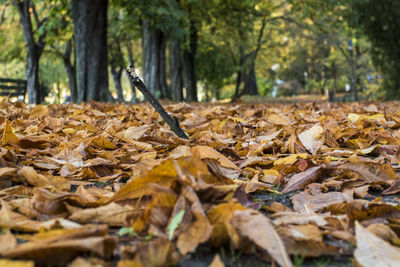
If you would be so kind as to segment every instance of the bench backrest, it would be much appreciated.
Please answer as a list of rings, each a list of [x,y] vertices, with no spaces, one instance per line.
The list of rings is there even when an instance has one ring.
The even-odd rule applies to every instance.
[[[25,95],[26,91],[27,84],[26,80],[12,79],[6,79],[0,78],[0,96],[14,96]]]

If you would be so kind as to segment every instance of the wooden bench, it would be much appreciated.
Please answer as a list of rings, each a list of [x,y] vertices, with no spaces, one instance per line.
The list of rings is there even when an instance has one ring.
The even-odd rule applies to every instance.
[[[23,96],[24,101],[25,99],[26,90],[27,86],[27,82],[26,80],[14,79],[8,79],[0,78],[0,96],[5,96],[9,97],[18,96]]]

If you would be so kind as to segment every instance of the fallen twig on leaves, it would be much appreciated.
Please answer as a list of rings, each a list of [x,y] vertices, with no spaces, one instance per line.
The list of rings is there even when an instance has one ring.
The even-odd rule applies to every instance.
[[[171,117],[165,110],[159,102],[147,88],[143,81],[140,78],[133,70],[132,66],[128,66],[127,69],[127,73],[128,75],[131,79],[133,83],[142,93],[147,101],[151,102],[150,103],[156,110],[166,122],[174,133],[179,137],[181,138],[188,139],[188,137],[181,127],[180,127],[178,119],[174,116],[175,117]]]

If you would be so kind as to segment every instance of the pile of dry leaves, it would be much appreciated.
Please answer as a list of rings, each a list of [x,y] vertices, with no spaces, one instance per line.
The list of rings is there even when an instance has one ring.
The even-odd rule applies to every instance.
[[[264,261],[275,262],[281,266],[292,266],[293,256],[314,257],[344,255],[363,266],[375,266],[383,262],[389,266],[400,266],[400,208],[399,204],[400,180],[396,171],[400,166],[400,111],[398,103],[368,104],[354,104],[244,105],[173,104],[166,107],[167,111],[177,116],[191,140],[177,138],[150,105],[140,105],[91,103],[83,105],[70,105],[31,106],[1,102],[0,107],[1,140],[0,155],[0,258],[0,265],[34,266],[33,264],[82,266],[89,264],[128,266],[165,266],[175,264],[194,253],[201,243],[216,248],[225,246],[256,255]],[[211,266],[223,266],[223,259],[216,253]]]

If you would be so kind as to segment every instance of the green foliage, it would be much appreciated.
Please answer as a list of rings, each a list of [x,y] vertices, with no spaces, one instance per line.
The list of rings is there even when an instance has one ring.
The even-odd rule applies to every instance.
[[[260,95],[266,96],[271,94],[275,85],[275,82],[272,80],[266,77],[260,77],[257,79],[259,90]]]
[[[129,227],[122,227],[124,228],[120,228],[120,230],[118,232],[118,236],[122,237],[123,236],[127,235],[131,236],[138,237],[138,235],[134,230],[133,228]]]
[[[223,44],[211,41],[211,40],[203,38],[200,44],[199,50],[196,56],[197,70],[198,80],[203,81],[208,87],[215,88],[220,88],[229,82],[231,76],[234,74],[235,70],[233,60],[228,52],[225,48]]]
[[[308,93],[321,93],[324,87],[333,88],[339,93],[344,92],[345,85],[351,83],[353,66],[360,95],[363,99],[377,99],[398,97],[400,62],[398,39],[400,35],[400,1],[390,0],[383,2],[371,0],[300,0],[217,0],[213,1],[199,0],[117,0],[109,2],[108,25],[109,59],[119,66],[127,65],[127,48],[132,49],[136,67],[140,67],[142,57],[141,38],[141,22],[148,19],[156,29],[160,29],[170,40],[181,40],[182,49],[187,48],[190,24],[194,24],[198,33],[196,61],[196,77],[212,96],[233,97],[238,73],[247,74],[255,64],[259,94],[270,95],[278,79],[288,82],[296,81],[301,88],[283,88],[277,92],[281,95],[288,95]],[[61,60],[55,59],[54,53],[60,58],[65,50],[65,43],[73,37],[73,27],[69,0],[33,0],[39,19],[44,21],[40,26],[32,19],[36,41],[40,35],[45,35],[45,52],[41,60],[44,65],[40,67],[41,81],[45,86],[51,89],[54,84],[67,84]],[[23,78],[24,74],[21,69],[25,62],[25,46],[16,9],[10,1],[0,0],[0,63],[3,67],[2,76]],[[365,80],[368,74],[376,73],[375,64],[384,80],[371,83]],[[270,70],[273,65],[279,65],[279,70]],[[348,41],[353,41],[352,51],[349,48]],[[129,87],[128,82],[124,81],[124,87]]]
[[[175,231],[178,227],[179,225],[182,221],[185,211],[186,210],[182,210],[178,212],[171,221],[168,227],[168,237],[171,241],[173,237],[173,235]]]
[[[374,61],[379,67],[383,74],[385,86],[389,90],[387,96],[389,99],[399,98],[398,91],[400,87],[400,81],[398,73],[400,72],[400,48],[399,44],[400,28],[400,2],[396,0],[379,1],[369,0],[352,0],[351,3],[352,12],[347,17],[353,27],[361,30],[368,38],[372,44],[372,53]]]

